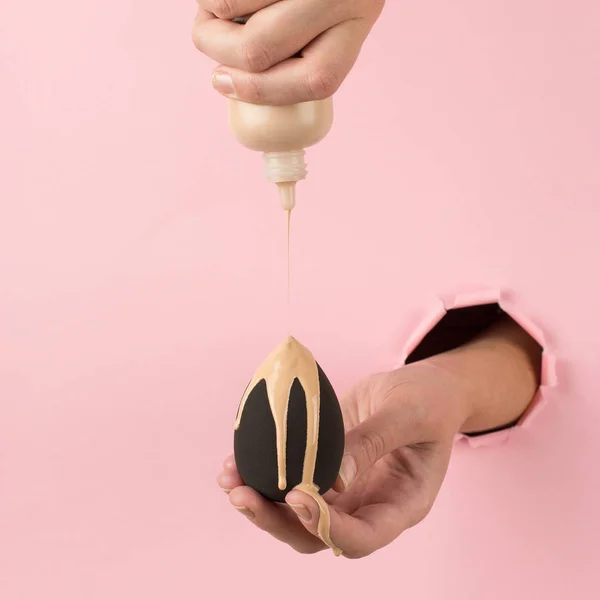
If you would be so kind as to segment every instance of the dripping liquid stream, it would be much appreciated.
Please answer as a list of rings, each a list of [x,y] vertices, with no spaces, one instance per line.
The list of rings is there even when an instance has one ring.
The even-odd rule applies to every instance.
[[[287,318],[288,336],[292,335],[291,334],[291,322],[292,318],[291,311],[291,270],[290,247],[290,238],[291,216],[291,209],[287,211]]]

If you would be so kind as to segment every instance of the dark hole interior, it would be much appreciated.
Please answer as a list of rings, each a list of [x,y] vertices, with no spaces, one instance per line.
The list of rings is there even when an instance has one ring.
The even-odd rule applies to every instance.
[[[487,329],[499,321],[510,317],[501,308],[498,303],[472,306],[449,310],[441,320],[425,337],[407,358],[406,364],[417,362],[425,359],[457,348],[473,340]]]

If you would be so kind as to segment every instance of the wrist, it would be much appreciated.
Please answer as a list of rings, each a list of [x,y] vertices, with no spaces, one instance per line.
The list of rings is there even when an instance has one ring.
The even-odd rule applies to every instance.
[[[477,409],[477,384],[467,373],[468,369],[462,360],[450,353],[443,353],[429,358],[423,361],[422,365],[430,369],[430,376],[435,378],[442,383],[444,392],[444,403],[452,416],[446,423],[449,429],[448,433],[453,436],[464,431],[465,425],[471,421]]]
[[[521,417],[534,397],[538,387],[541,358],[541,347],[511,319],[506,319],[488,330],[475,340],[456,349],[430,358],[431,362],[452,375],[458,393],[464,418],[459,428],[461,433],[480,433],[503,428],[512,425]]]
[[[406,373],[405,369],[409,370],[418,384],[417,395],[424,408],[421,417],[431,431],[441,438],[452,440],[462,429],[473,413],[473,399],[475,395],[472,382],[468,377],[464,377],[461,371],[455,367],[454,363],[445,353],[411,364],[398,372]]]

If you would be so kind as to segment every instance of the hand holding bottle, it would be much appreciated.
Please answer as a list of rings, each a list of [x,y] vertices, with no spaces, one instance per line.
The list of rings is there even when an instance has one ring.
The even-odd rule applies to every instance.
[[[255,104],[284,105],[327,98],[335,93],[356,61],[363,43],[383,9],[384,0],[198,0],[199,10],[194,24],[193,35],[194,43],[199,50],[219,63],[213,74],[213,85],[222,95]],[[245,25],[236,24],[232,19],[252,13],[251,17]]]

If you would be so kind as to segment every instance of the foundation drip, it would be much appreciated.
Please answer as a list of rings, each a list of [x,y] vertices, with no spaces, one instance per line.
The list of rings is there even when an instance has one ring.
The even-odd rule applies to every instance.
[[[294,488],[313,497],[319,508],[318,536],[339,556],[342,552],[332,542],[330,536],[330,520],[329,507],[319,493],[319,489],[314,480],[319,438],[320,392],[319,373],[317,364],[311,352],[290,335],[287,340],[272,352],[258,369],[254,375],[242,398],[235,423],[235,430],[239,428],[244,409],[248,398],[253,389],[263,380],[266,384],[268,400],[275,426],[278,479],[278,488],[283,491],[287,487],[286,456],[288,407],[293,383],[297,379],[303,388],[306,402],[307,426],[307,435],[301,483]]]

